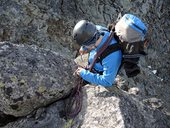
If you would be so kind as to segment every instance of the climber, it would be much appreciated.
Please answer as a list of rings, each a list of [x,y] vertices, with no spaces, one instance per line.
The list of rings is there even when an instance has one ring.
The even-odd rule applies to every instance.
[[[76,42],[78,44],[81,46],[79,52],[81,55],[89,52],[88,65],[91,65],[95,55],[104,44],[108,37],[109,37],[110,33],[107,28],[98,25],[94,25],[94,24],[90,22],[85,20],[80,20],[75,26],[73,30],[73,38]],[[121,64],[122,56],[121,50],[119,50],[110,54],[106,57],[100,62],[95,63],[94,68],[93,66],[93,71],[91,72],[87,69],[82,67],[78,67],[78,69],[74,72],[79,76],[84,80],[92,84],[105,86],[106,87],[112,86],[115,82],[115,79],[118,72],[119,68]],[[116,39],[114,38],[113,37],[109,45],[117,43]]]

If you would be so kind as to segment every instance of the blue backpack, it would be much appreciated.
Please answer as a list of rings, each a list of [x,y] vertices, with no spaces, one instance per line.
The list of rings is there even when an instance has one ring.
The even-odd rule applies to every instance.
[[[119,69],[122,67],[124,67],[125,72],[128,77],[133,77],[139,74],[140,72],[140,67],[138,66],[139,58],[142,56],[148,55],[144,52],[144,42],[146,41],[145,36],[146,38],[147,28],[143,22],[137,17],[131,14],[125,14],[114,26],[111,23],[112,31],[114,31],[114,37],[117,41],[118,43],[112,45],[108,45],[107,47],[98,58],[96,62],[102,62],[103,59],[110,54],[118,50],[121,50],[123,56],[122,63]]]

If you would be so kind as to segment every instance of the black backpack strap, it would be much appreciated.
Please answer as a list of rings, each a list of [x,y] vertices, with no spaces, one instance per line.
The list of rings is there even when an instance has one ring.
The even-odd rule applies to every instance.
[[[121,50],[121,47],[119,43],[114,43],[116,44],[109,45],[104,51],[98,58],[96,62],[98,63],[99,61],[101,63],[104,58],[112,53],[116,51]]]

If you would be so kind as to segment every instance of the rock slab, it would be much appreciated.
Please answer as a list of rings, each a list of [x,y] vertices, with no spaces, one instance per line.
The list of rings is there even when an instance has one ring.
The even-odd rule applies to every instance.
[[[47,50],[41,49],[35,46],[21,45],[15,45],[11,43],[7,42],[1,42],[0,45],[0,111],[8,115],[12,115],[18,117],[27,115],[37,108],[43,106],[45,106],[64,97],[69,94],[71,89],[76,86],[75,81],[76,79],[73,73],[76,67],[74,61],[63,56],[58,53]]]

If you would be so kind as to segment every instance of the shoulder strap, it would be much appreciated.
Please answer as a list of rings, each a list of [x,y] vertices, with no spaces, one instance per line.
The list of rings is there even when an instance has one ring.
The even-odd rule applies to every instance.
[[[116,44],[109,45],[104,51],[98,58],[96,62],[100,62],[107,56],[116,51],[121,50],[121,47],[119,43],[114,43]]]
[[[96,53],[98,54],[96,54],[92,63],[89,68],[89,71],[92,71],[93,68],[95,63],[96,63],[97,59],[103,52],[108,46],[111,40],[114,36],[114,32],[112,31],[111,31],[109,36],[102,47],[98,50],[100,51]],[[113,31],[113,28],[112,29]]]

